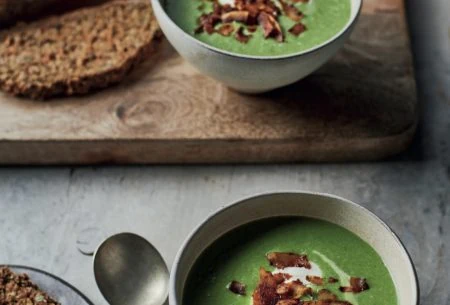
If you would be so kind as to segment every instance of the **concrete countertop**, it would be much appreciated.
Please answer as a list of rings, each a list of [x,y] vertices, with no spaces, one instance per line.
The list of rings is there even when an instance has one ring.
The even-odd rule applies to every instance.
[[[80,254],[77,247],[93,247],[82,242],[94,243],[100,237],[123,231],[131,231],[143,235],[159,249],[170,267],[181,243],[190,231],[210,213],[222,205],[256,193],[285,190],[306,190],[326,192],[342,196],[362,204],[380,216],[397,232],[411,254],[419,275],[422,305],[450,305],[450,57],[450,2],[446,0],[421,1],[409,0],[408,5],[422,116],[422,121],[413,146],[403,155],[389,161],[373,163],[311,165],[225,166],[171,166],[52,168],[0,168],[0,263],[26,265],[43,269],[63,278],[78,288],[96,304],[106,304],[95,284],[92,269],[92,258]]]

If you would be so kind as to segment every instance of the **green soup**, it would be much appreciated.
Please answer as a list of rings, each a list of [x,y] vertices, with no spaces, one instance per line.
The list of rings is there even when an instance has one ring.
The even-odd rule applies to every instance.
[[[388,270],[379,256],[368,244],[351,232],[339,226],[324,221],[308,218],[273,218],[252,223],[226,234],[206,249],[195,264],[190,273],[184,290],[183,305],[252,305],[252,294],[258,284],[259,276],[258,271],[261,266],[271,273],[274,269],[266,259],[266,254],[270,252],[291,252],[307,255],[310,262],[319,267],[323,278],[332,277],[338,279],[337,283],[326,283],[322,286],[311,286],[320,289],[325,288],[337,295],[339,299],[347,301],[354,305],[398,305],[395,287]],[[339,291],[339,286],[348,286],[349,276],[366,278],[370,288],[359,293],[343,293]],[[232,293],[226,286],[232,281],[238,281],[246,285],[247,295],[243,296]]]
[[[226,37],[216,33],[212,34],[205,33],[193,34],[198,25],[198,20],[199,16],[212,11],[212,1],[198,0],[166,0],[166,11],[176,24],[181,27],[184,31],[198,39],[212,46],[228,51],[247,55],[264,56],[269,56],[284,55],[301,52],[312,48],[330,39],[344,28],[349,20],[351,12],[351,5],[350,0],[311,0],[307,3],[294,3],[286,0],[303,12],[304,16],[302,23],[308,28],[305,32],[298,36],[292,35],[287,31],[296,23],[285,16],[281,16],[279,22],[283,30],[285,37],[285,41],[281,43],[273,39],[265,39],[261,27],[257,28],[256,32],[250,34],[252,36],[248,43],[242,43],[238,41],[232,36]],[[235,28],[240,27],[235,22]]]

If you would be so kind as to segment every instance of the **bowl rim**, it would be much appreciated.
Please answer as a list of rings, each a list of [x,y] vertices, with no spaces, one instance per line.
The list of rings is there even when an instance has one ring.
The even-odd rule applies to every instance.
[[[179,27],[168,14],[161,3],[163,0],[151,0],[152,7],[160,10],[170,25],[178,31],[182,33],[183,36],[192,42],[196,43],[212,52],[222,55],[238,59],[261,60],[277,61],[290,59],[301,56],[313,53],[328,46],[351,30],[356,23],[361,13],[364,0],[357,0],[357,5],[356,12],[353,17],[351,17],[345,26],[333,36],[327,40],[311,48],[298,52],[290,54],[273,56],[260,56],[241,54],[224,50],[210,45],[204,42],[203,42],[189,34]]]
[[[192,230],[179,249],[173,263],[170,274],[169,283],[169,301],[175,303],[171,305],[182,305],[181,300],[177,300],[176,291],[176,280],[178,272],[179,263],[187,247],[198,232],[217,215],[237,206],[244,204],[250,200],[254,200],[260,198],[281,195],[310,195],[332,199],[339,201],[361,211],[381,224],[392,236],[402,252],[404,257],[407,261],[408,265],[408,272],[412,273],[414,280],[414,286],[412,287],[414,292],[413,301],[413,305],[419,305],[420,295],[420,289],[417,272],[411,256],[403,243],[395,232],[378,216],[367,208],[360,205],[348,199],[328,193],[309,191],[279,191],[275,192],[265,192],[247,196],[235,201],[228,205],[223,205],[217,210],[211,214]]]

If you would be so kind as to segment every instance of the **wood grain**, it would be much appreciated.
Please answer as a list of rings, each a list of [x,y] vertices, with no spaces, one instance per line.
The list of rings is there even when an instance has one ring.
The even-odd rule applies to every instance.
[[[86,96],[52,100],[48,102],[34,102],[0,94],[0,164],[61,164],[66,163],[83,164],[106,163],[198,163],[324,161],[374,160],[397,154],[406,148],[413,137],[417,123],[417,104],[409,43],[402,1],[396,0],[366,0],[362,15],[350,41],[334,59],[313,75],[298,83],[263,95],[253,96],[241,95],[202,75],[181,59],[165,40],[160,44],[158,53],[133,73],[122,85]]]

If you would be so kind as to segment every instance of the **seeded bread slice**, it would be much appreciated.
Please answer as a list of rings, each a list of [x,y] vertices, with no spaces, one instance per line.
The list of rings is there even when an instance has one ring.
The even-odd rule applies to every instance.
[[[51,17],[28,24],[22,24],[10,29],[0,32],[0,88],[12,94],[30,97],[36,99],[45,99],[55,95],[65,95],[84,94],[94,89],[102,88],[121,81],[134,66],[145,58],[152,52],[153,46],[152,42],[158,35],[159,29],[148,0],[134,1],[116,1],[99,6],[82,9],[61,16]]]

